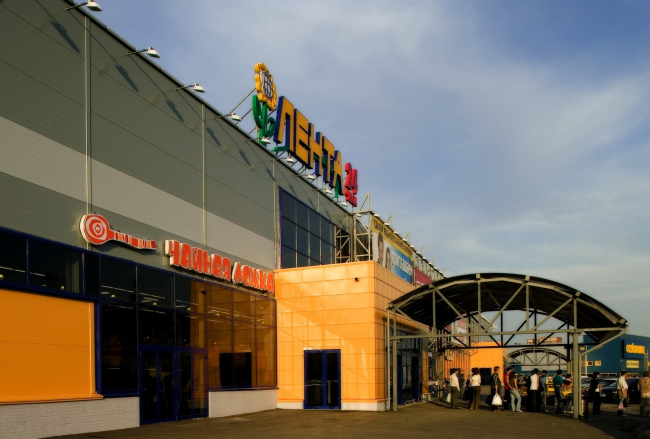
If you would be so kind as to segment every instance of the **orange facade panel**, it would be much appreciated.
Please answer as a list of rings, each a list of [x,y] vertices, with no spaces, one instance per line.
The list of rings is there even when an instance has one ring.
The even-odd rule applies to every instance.
[[[51,401],[59,401],[102,398],[95,391],[94,337],[94,307],[92,303],[4,290],[0,290],[0,380],[0,404]]]

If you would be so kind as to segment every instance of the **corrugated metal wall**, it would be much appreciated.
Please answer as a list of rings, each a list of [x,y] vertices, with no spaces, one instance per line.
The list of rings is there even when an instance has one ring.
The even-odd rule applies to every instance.
[[[261,268],[275,269],[277,190],[282,187],[347,230],[350,217],[225,120],[213,118],[213,111],[185,90],[175,91],[176,83],[139,55],[125,55],[130,49],[118,38],[79,11],[65,11],[66,1],[4,0],[0,2],[0,120],[0,226],[85,248],[78,227],[79,218],[88,211],[104,215],[114,228],[138,237],[158,240],[177,239]],[[116,244],[107,244],[94,250],[162,268],[167,265],[160,252],[135,251]]]

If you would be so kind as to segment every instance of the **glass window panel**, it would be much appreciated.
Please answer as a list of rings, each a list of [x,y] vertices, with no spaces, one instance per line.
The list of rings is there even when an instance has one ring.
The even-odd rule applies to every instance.
[[[214,286],[208,286],[208,313],[210,317],[227,318],[232,318],[232,290],[227,289]]]
[[[174,312],[142,307],[140,307],[138,313],[138,326],[140,343],[162,345],[174,345],[176,341],[174,335]]]
[[[190,342],[192,347],[197,348],[206,348],[207,338],[207,320],[205,316],[201,315],[191,315],[190,322],[190,336],[191,334]]]
[[[333,246],[329,244],[323,243],[322,264],[330,264],[334,263],[335,250],[334,246]]]
[[[256,354],[257,386],[276,386],[276,373],[275,369],[276,361],[275,332],[273,328],[256,327]]]
[[[331,223],[324,218],[322,218],[321,221],[321,231],[320,235],[322,239],[329,243],[332,243],[332,237],[330,236],[331,230],[331,226],[330,228]]]
[[[192,309],[192,313],[205,314],[206,311],[207,293],[209,287],[206,283],[196,281],[192,281]]]
[[[315,210],[311,209],[309,209],[309,231],[314,234],[318,236],[320,236],[321,231],[320,228],[321,217]]]
[[[255,320],[257,324],[266,325],[271,325],[271,318],[270,314],[271,310],[271,305],[272,301],[261,297],[257,297],[256,300],[256,320]]]
[[[102,391],[138,390],[136,314],[135,305],[105,302],[101,306],[101,347]]]
[[[330,230],[329,234],[330,238],[329,242],[334,245],[336,245],[336,227],[334,224],[330,223],[329,230]]]
[[[135,301],[136,281],[136,270],[134,265],[129,264],[106,258],[102,258],[101,265],[101,295],[105,298],[112,298],[129,301]]]
[[[190,325],[191,327],[190,318],[190,314],[185,314],[178,312],[175,314],[176,332],[176,346],[186,347],[190,347],[191,338]]]
[[[309,265],[312,266],[317,266],[321,265],[320,261],[317,261],[313,259],[309,259]]]
[[[233,318],[237,320],[251,322],[255,314],[255,307],[254,296],[245,293],[233,292]]]
[[[143,304],[165,307],[172,307],[173,299],[174,279],[173,275],[145,268],[138,267],[138,301]]]
[[[296,225],[286,220],[283,220],[282,225],[282,245],[296,250]]]
[[[304,267],[309,266],[309,258],[303,254],[297,253],[297,267]]]
[[[55,245],[35,240],[31,240],[29,253],[30,267],[30,284],[36,286],[77,293],[82,293],[82,288],[83,275],[82,266],[82,256],[81,252]]]
[[[99,257],[98,255],[86,253],[84,256],[85,260],[86,282],[86,295],[100,296],[99,268]]]
[[[208,379],[209,387],[219,387],[232,386],[234,382],[233,375],[233,350],[232,346],[233,340],[233,336],[232,321],[209,318],[208,323],[209,327],[208,336]]]
[[[255,344],[255,336],[254,325],[238,322],[234,322],[233,329],[234,351],[234,386],[252,386],[256,385],[255,359],[253,355],[253,348]]]
[[[304,229],[297,227],[297,251],[306,255],[310,254],[309,253],[309,233]]]
[[[283,190],[281,193],[281,199],[282,207],[281,205],[282,213],[283,217],[288,219],[295,223],[296,221],[296,199]]]
[[[0,281],[4,281],[20,283],[27,283],[27,240],[28,239],[0,231]]]
[[[311,234],[309,236],[310,240],[309,255],[314,261],[321,262],[321,241],[318,236]]]
[[[175,277],[175,309],[185,311],[191,311],[192,309],[191,297],[192,293],[192,282],[190,279],[179,277]]]
[[[306,205],[298,201],[297,200],[296,207],[296,221],[297,225],[307,230],[309,229],[309,212],[308,214],[309,209]]]
[[[282,247],[282,263],[281,267],[284,268],[295,268],[296,266],[296,253],[295,251],[285,247]]]

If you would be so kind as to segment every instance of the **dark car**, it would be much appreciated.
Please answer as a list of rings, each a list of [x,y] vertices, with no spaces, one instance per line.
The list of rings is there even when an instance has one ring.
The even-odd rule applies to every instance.
[[[616,378],[599,378],[599,382],[603,387],[603,391],[601,394],[601,398],[605,398],[605,393],[605,389],[613,386],[614,390],[616,390]],[[585,382],[585,380],[583,377],[582,386],[582,394],[583,398],[588,397],[591,380],[590,378],[588,382]],[[603,403],[606,399],[602,399]]]
[[[638,384],[639,378],[628,378],[626,379],[628,386],[628,397],[629,403],[633,403],[636,404],[640,402],[640,394],[638,388]],[[619,402],[617,390],[616,379],[613,383],[605,387],[603,387],[602,392],[603,402],[610,403],[614,403],[618,404]]]

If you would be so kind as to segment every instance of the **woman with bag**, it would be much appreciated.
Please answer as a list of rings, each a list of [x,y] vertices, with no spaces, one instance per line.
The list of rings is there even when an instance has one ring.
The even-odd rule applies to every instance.
[[[499,373],[500,367],[495,365],[494,372],[490,379],[491,395],[490,404],[492,407],[492,411],[501,411],[500,407],[502,404],[500,393],[502,386]]]
[[[628,386],[626,379],[627,377],[627,372],[624,370],[622,370],[619,378],[617,381],[617,391],[619,400],[620,400],[617,413],[618,416],[627,416],[625,413],[625,407],[627,406]]]
[[[600,415],[601,396],[602,386],[599,380],[600,376],[601,376],[599,372],[594,372],[592,375],[592,379],[590,383],[589,395],[593,403],[593,415]],[[589,405],[585,404],[585,411],[588,411],[588,406]]]

